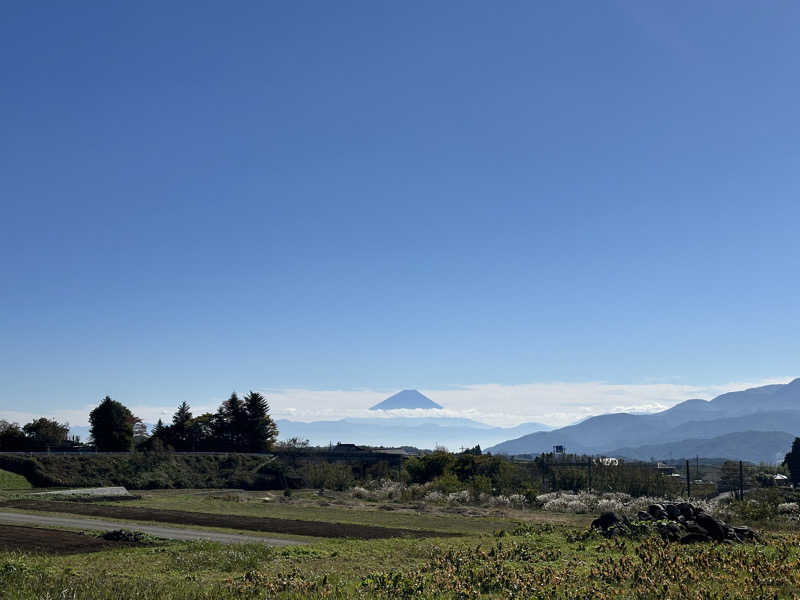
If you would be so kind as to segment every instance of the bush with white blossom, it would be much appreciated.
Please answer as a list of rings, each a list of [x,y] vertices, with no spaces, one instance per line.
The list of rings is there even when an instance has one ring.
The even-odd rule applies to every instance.
[[[362,486],[352,488],[351,493],[354,498],[369,501],[422,501],[426,503],[448,505],[461,505],[474,504],[497,508],[515,508],[520,509],[529,506],[537,507],[550,512],[581,514],[589,513],[616,512],[632,517],[636,516],[638,512],[647,510],[650,505],[668,502],[678,503],[687,501],[711,514],[720,514],[721,507],[712,502],[696,499],[687,500],[680,498],[667,499],[652,497],[642,497],[634,498],[627,494],[619,492],[600,493],[560,491],[541,494],[530,500],[524,494],[494,495],[483,492],[476,494],[467,489],[447,493],[436,488],[434,481],[424,484],[407,484],[387,479],[368,481]],[[800,516],[800,508],[797,503],[782,503],[778,508],[779,513],[791,516]]]
[[[668,502],[678,503],[688,501],[680,498],[668,500],[663,498],[647,497],[632,498],[630,495],[622,493],[609,493],[597,494],[585,492],[576,493],[565,491],[558,491],[539,495],[535,498],[537,503],[544,511],[581,514],[586,513],[618,512],[630,516],[634,516],[640,511],[646,511],[650,505]],[[696,507],[702,508],[706,512],[714,514],[717,510],[717,506],[710,502],[692,498],[691,503]]]
[[[461,491],[449,493],[447,496],[447,503],[468,504],[471,500],[471,493],[467,490],[461,490]]]

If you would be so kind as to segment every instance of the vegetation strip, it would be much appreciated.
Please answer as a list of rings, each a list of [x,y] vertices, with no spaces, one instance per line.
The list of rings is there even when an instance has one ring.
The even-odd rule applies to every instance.
[[[19,509],[103,517],[113,517],[123,519],[203,526],[319,537],[333,538],[380,539],[400,537],[450,537],[458,534],[441,532],[395,528],[356,524],[298,520],[267,517],[254,517],[240,516],[123,506],[87,505],[65,502],[18,500],[1,503],[0,506]]]

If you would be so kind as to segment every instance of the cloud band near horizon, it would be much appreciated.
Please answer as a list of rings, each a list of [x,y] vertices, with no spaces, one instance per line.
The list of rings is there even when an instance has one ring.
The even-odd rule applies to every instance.
[[[720,394],[769,384],[790,382],[791,376],[754,381],[702,386],[672,383],[616,384],[605,382],[552,382],[511,385],[485,384],[419,389],[423,393],[445,408],[438,410],[391,411],[394,416],[442,416],[468,418],[495,426],[511,426],[533,421],[556,427],[564,426],[594,415],[617,412],[659,412],[688,399],[699,398],[709,400]],[[271,389],[257,387],[270,401],[273,417],[302,421],[330,420],[364,417],[379,418],[389,416],[381,411],[369,411],[370,407],[398,390],[361,389],[355,390],[313,390],[298,388]],[[89,413],[96,405],[86,405],[81,408],[56,409],[46,414],[36,414],[25,411],[0,410],[0,419],[23,423],[42,416],[68,422],[73,426],[87,426]],[[146,422],[152,424],[160,418],[168,423],[176,407],[127,401],[125,397],[115,397]],[[215,411],[224,398],[194,403],[188,398],[194,414]]]

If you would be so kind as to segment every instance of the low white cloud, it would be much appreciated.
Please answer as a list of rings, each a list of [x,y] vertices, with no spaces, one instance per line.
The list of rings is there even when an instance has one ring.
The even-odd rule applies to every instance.
[[[535,421],[553,426],[563,426],[595,415],[612,412],[658,412],[690,398],[710,399],[722,393],[775,383],[786,383],[792,379],[785,377],[765,380],[701,386],[676,383],[617,384],[604,382],[548,382],[513,385],[486,384],[420,389],[422,393],[441,405],[444,409],[392,411],[391,416],[383,411],[370,411],[369,408],[397,391],[381,389],[333,390],[315,390],[298,388],[280,389],[261,389],[270,402],[273,416],[298,421],[334,420],[345,418],[384,418],[392,416],[462,417],[497,426],[513,426],[525,422]],[[79,409],[57,409],[44,414],[21,411],[2,411],[0,418],[21,423],[43,416],[69,422],[73,426],[87,426],[89,412],[95,406],[86,406]],[[174,405],[130,405],[132,412],[147,422],[152,424],[160,418],[168,422],[175,409]],[[216,411],[220,401],[191,406],[195,414]]]
[[[554,426],[563,426],[591,416],[611,412],[659,412],[685,400],[695,398],[711,399],[719,394],[774,383],[788,383],[792,378],[786,377],[752,382],[731,382],[726,384],[701,386],[675,383],[617,384],[603,382],[554,382],[513,385],[485,384],[419,390],[442,406],[442,410],[418,411],[405,411],[404,416],[448,416],[469,418],[495,426],[513,426],[524,422],[535,421]],[[386,414],[381,411],[368,411],[369,407],[381,401],[397,390],[314,390],[291,389],[287,390],[262,390],[269,396],[275,416],[305,421],[353,417],[378,417]]]

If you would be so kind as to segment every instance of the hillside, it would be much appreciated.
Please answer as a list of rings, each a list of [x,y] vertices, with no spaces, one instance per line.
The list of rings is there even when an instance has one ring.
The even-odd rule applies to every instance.
[[[115,455],[85,454],[60,455],[54,453],[35,457],[0,454],[0,481],[10,481],[21,487],[29,487],[28,482],[38,487],[92,487],[121,485],[131,489],[185,488],[217,488],[282,489],[288,484],[289,475],[284,465],[265,456],[243,455],[184,455],[168,453],[136,453]]]
[[[689,440],[714,438],[747,431],[782,432],[792,436],[800,434],[800,378],[786,384],[771,385],[723,394],[709,401],[697,399],[688,400],[660,413],[643,415],[624,413],[602,415],[590,418],[578,424],[546,432],[542,431],[507,440],[488,449],[492,453],[510,454],[534,454],[552,451],[553,445],[565,445],[570,452],[614,454],[619,448],[631,450],[645,445],[654,447]],[[740,458],[741,451],[735,445],[724,446],[733,458]],[[769,459],[774,461],[775,450]],[[764,453],[770,449],[765,446]]]
[[[620,448],[609,452],[610,455],[639,460],[667,460],[699,456],[711,458],[735,458],[752,462],[776,463],[782,461],[785,454],[790,448],[795,435],[780,431],[744,431],[720,436],[708,439],[685,439],[675,442],[639,446],[634,448]]]

